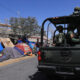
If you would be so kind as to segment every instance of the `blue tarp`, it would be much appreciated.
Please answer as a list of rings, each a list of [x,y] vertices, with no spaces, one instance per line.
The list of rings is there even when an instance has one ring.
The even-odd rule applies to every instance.
[[[0,57],[0,62],[10,59],[10,56],[8,55],[2,55],[4,56]]]
[[[27,39],[24,39],[26,42],[30,47],[32,50],[34,48],[35,42],[32,42]],[[20,40],[18,40],[18,43],[22,43],[22,41]]]
[[[22,40],[19,40],[16,42],[21,43],[22,43]]]
[[[24,52],[18,48],[16,47],[13,48],[15,49],[22,55],[24,55]]]
[[[4,49],[0,41],[0,52]]]
[[[31,49],[33,49],[35,44],[35,42],[32,42],[26,39],[25,41],[27,42]]]

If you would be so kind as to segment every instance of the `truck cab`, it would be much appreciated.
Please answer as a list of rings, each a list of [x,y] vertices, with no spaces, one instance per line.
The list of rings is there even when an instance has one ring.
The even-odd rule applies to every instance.
[[[47,71],[51,72],[50,71],[54,73],[52,74],[65,75],[80,75],[80,11],[78,10],[77,12],[79,13],[74,14],[75,12],[72,14],[68,16],[53,17],[45,19],[43,22],[41,30],[41,44],[38,54],[38,70],[41,71]],[[54,25],[56,29],[55,29],[53,37],[53,43],[51,43],[56,45],[47,46],[44,46],[43,38],[44,32],[44,30],[45,26],[44,26],[47,21],[48,21]],[[59,28],[60,30],[62,27],[62,37],[60,37],[60,33]],[[72,38],[70,32],[72,31],[72,34],[74,35]],[[57,30],[58,32],[56,36],[56,34]],[[56,38],[57,36],[57,40]],[[61,28],[60,27],[61,25]],[[48,42],[48,39],[47,40]]]

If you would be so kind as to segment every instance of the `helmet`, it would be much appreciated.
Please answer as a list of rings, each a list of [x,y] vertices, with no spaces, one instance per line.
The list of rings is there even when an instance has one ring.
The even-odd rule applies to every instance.
[[[60,25],[55,28],[59,31],[63,31],[63,26]]]
[[[76,7],[75,6],[74,11],[80,11],[80,7]]]

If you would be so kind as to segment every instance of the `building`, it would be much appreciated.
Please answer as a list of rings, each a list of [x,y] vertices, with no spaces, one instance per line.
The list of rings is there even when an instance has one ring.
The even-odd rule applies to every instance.
[[[7,35],[12,33],[11,27],[10,29],[11,25],[5,24],[0,23],[0,37],[7,37],[9,36]]]
[[[37,38],[38,39],[40,43],[41,39],[41,36],[39,35],[36,35],[28,37],[28,40],[33,42],[37,42]],[[44,42],[47,41],[47,37],[45,35],[43,38]]]
[[[11,25],[5,24],[0,23],[0,27],[11,27]]]

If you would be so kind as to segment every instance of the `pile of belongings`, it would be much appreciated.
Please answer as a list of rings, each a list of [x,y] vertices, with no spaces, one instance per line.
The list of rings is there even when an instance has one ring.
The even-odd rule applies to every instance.
[[[4,61],[5,60],[13,58],[17,58],[28,55],[28,56],[32,56],[32,49],[29,47],[30,46],[25,43],[19,43],[15,45],[13,44],[9,38],[0,38],[0,62]]]

